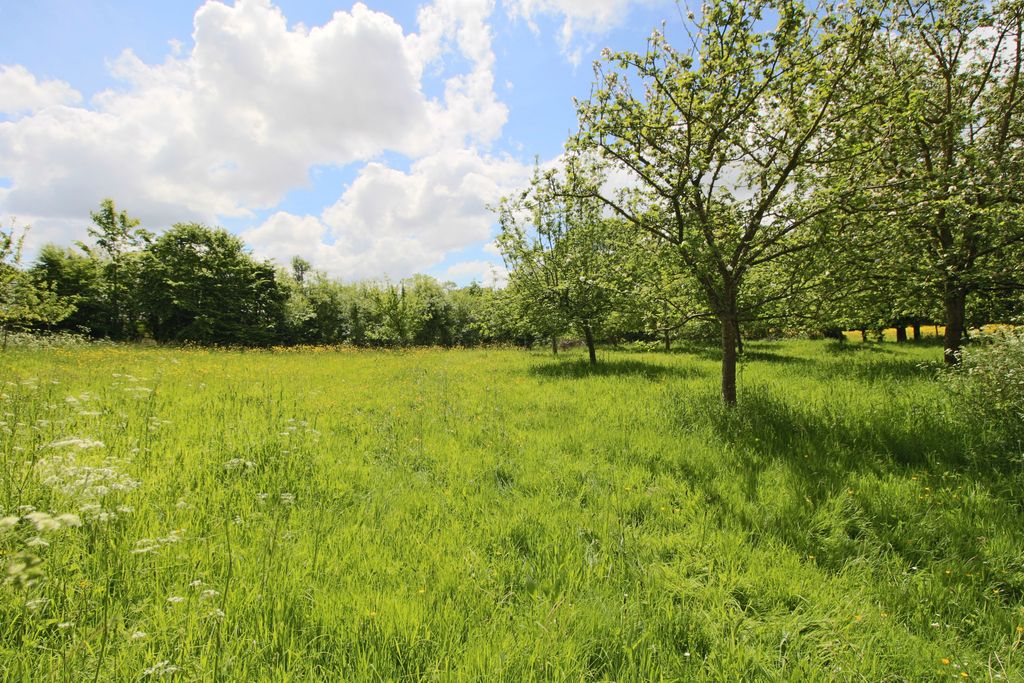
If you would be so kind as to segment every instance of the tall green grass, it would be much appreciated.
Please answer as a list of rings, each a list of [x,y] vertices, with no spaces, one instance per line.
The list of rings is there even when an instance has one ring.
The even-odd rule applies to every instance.
[[[729,412],[717,401],[717,357],[700,347],[669,354],[606,351],[592,370],[578,354],[558,357],[512,350],[373,352],[236,352],[123,348],[12,351],[0,358],[0,518],[4,581],[0,589],[0,673],[4,680],[428,680],[1021,680],[1024,676],[1024,478],[1014,453],[991,453],[949,405],[936,377],[942,352],[936,347],[787,342],[750,344],[740,375],[740,409]]]

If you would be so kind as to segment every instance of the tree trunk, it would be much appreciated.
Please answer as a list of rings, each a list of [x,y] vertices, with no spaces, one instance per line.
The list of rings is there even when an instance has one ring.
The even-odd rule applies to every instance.
[[[557,356],[558,352],[558,338],[555,336],[551,336],[551,350],[553,355]]]
[[[862,343],[866,343],[868,341],[867,330],[866,328],[861,328],[860,330]]]
[[[664,349],[666,352],[671,350],[671,333],[669,330],[665,330],[664,335]]]
[[[721,389],[723,402],[728,406],[735,406],[737,401],[736,390],[737,342],[737,325],[735,319],[724,316],[721,320],[722,336],[722,376]]]
[[[744,350],[743,341],[739,323],[738,319],[734,321],[735,333],[735,340],[737,355],[742,355]]]
[[[912,326],[913,332],[913,342],[920,342],[922,338],[921,327],[921,323],[915,321]]]
[[[906,328],[901,322],[896,325],[896,339],[897,343],[904,343],[908,341]]]
[[[591,365],[595,365],[597,361],[596,351],[593,332],[589,325],[585,325],[583,328],[585,339],[589,355],[589,361]]]
[[[957,288],[947,288],[944,298],[946,313],[946,326],[944,338],[944,356],[947,363],[954,364],[959,361],[958,354],[962,345],[965,328],[965,313],[966,293]]]

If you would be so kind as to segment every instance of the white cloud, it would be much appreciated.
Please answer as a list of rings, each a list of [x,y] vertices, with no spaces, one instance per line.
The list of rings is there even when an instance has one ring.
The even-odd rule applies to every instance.
[[[527,180],[530,168],[510,158],[486,156],[472,150],[443,151],[418,160],[407,173],[378,163],[369,163],[333,206],[327,207],[319,217],[277,213],[258,227],[241,235],[259,255],[285,262],[295,253],[333,274],[350,280],[385,275],[397,279],[426,269],[443,260],[446,254],[487,240],[495,217],[487,207]]]
[[[594,36],[603,34],[619,26],[625,21],[631,7],[640,4],[645,5],[670,4],[665,0],[504,0],[504,5],[511,18],[525,20],[534,32],[539,31],[535,20],[541,15],[558,16],[562,18],[562,24],[559,30],[558,40],[564,56],[576,66],[581,61],[584,49],[574,43],[580,34]]]
[[[490,3],[444,0],[437,5],[446,12],[427,22],[422,35],[406,34],[392,18],[358,4],[319,27],[288,26],[285,16],[267,0],[239,0],[234,6],[209,1],[194,14],[194,49],[151,66],[127,50],[108,67],[124,86],[97,94],[89,107],[42,107],[43,103],[74,100],[65,84],[38,83],[40,94],[21,101],[8,97],[8,106],[37,108],[36,114],[0,124],[0,174],[13,182],[0,198],[4,212],[56,218],[86,217],[104,196],[113,196],[153,227],[192,217],[214,222],[217,216],[246,216],[251,210],[274,207],[289,189],[305,184],[311,165],[343,165],[366,160],[388,149],[415,158],[446,147],[489,143],[499,135],[508,110],[494,97],[489,33],[485,21]],[[427,61],[439,58],[447,35],[472,63],[471,71],[450,77],[443,101],[428,99],[422,91],[422,74]],[[5,79],[35,82],[31,74],[18,67],[4,71]],[[466,18],[459,16],[463,6],[478,8]]]
[[[82,98],[81,94],[64,81],[52,80],[40,81],[22,65],[0,65],[0,114],[15,115],[33,112],[57,105],[68,105],[78,103]]]
[[[164,62],[149,64],[127,49],[107,66],[120,84],[75,107],[81,96],[64,83],[38,81],[25,69],[15,75],[46,92],[21,107],[30,114],[0,124],[0,178],[10,178],[10,187],[0,189],[0,213],[18,215],[36,225],[31,242],[37,246],[45,239],[65,244],[84,237],[90,211],[109,195],[152,230],[189,219],[214,224],[221,217],[243,217],[278,206],[289,190],[307,184],[311,167],[366,164],[333,204],[310,216],[280,211],[241,235],[259,256],[276,258],[283,264],[296,253],[335,275],[347,278],[402,277],[437,265],[450,253],[488,240],[495,217],[486,207],[527,180],[530,168],[492,150],[508,117],[507,107],[496,97],[490,19],[495,0],[436,0],[418,12],[418,33],[407,33],[390,17],[357,4],[317,27],[294,26],[270,0],[238,0],[232,5],[209,1],[195,12],[192,48],[171,40]],[[424,94],[424,78],[444,74],[443,95],[435,99]],[[386,150],[412,160],[408,172],[378,162]],[[453,52],[459,55],[453,74],[442,67]]]
[[[446,269],[442,278],[461,282],[474,281],[487,287],[504,287],[508,280],[508,272],[504,265],[484,260],[475,260],[457,263]]]

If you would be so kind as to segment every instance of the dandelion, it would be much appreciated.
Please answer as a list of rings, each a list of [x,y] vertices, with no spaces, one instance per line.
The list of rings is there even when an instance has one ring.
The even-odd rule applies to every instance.
[[[950,659],[948,658],[942,658],[941,661],[942,664],[948,666],[950,663]]]

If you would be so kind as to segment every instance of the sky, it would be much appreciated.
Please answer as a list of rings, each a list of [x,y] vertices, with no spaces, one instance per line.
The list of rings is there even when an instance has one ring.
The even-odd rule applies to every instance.
[[[224,227],[241,237],[256,256],[285,265],[297,254],[330,275],[347,281],[397,279],[421,272],[460,284],[501,282],[503,269],[493,240],[498,228],[490,206],[527,183],[534,163],[555,160],[577,123],[572,98],[586,99],[594,80],[592,65],[603,48],[640,50],[654,27],[679,28],[687,6],[668,0],[436,0],[424,3],[369,0],[359,3],[306,0],[165,1],[141,3],[131,0],[0,0],[0,224],[29,225],[28,256],[48,241],[67,246],[86,237],[90,213],[107,196],[156,233],[180,221]]]

